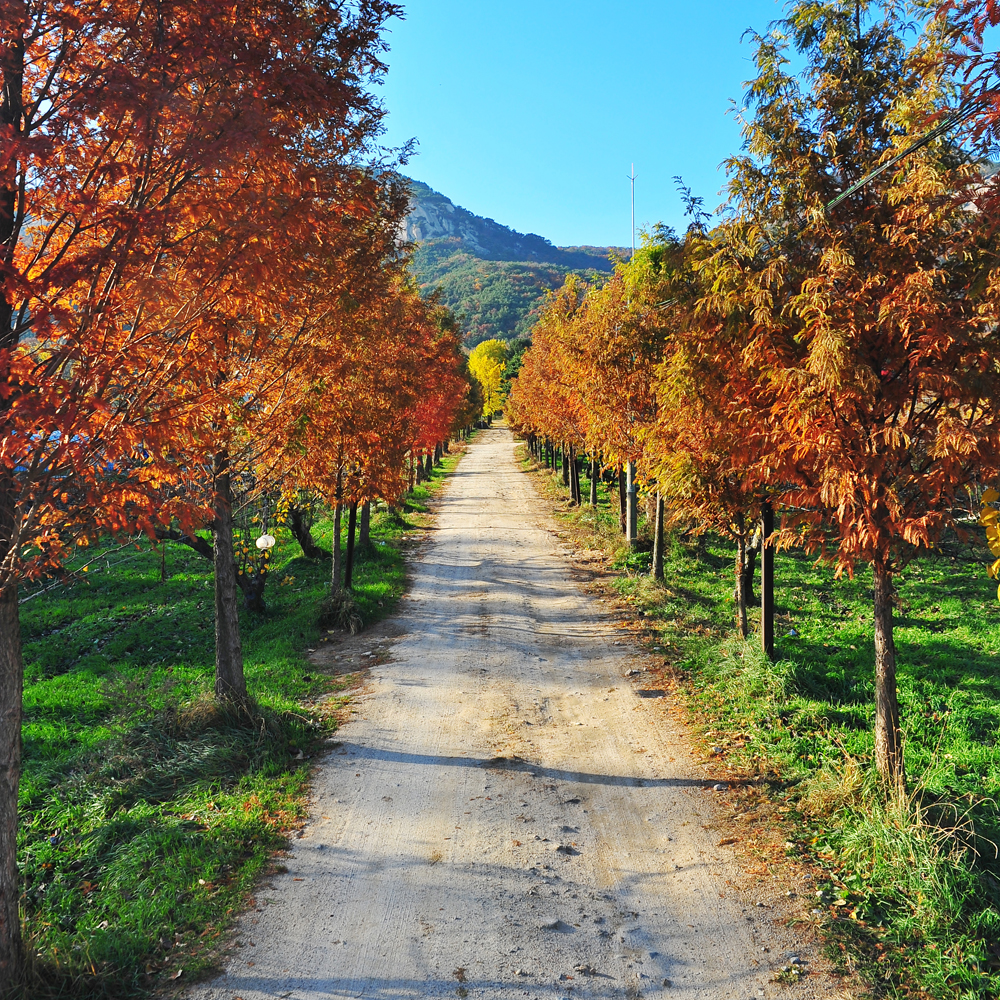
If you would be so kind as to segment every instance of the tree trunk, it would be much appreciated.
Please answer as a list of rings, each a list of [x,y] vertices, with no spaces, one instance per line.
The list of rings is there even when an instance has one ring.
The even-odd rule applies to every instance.
[[[19,874],[17,864],[18,801],[21,758],[23,667],[20,633],[17,577],[12,577],[0,591],[0,996],[12,994],[23,981],[24,956],[19,915]],[[25,51],[23,28],[12,28],[3,40],[5,48],[0,64],[2,99],[0,103],[0,129],[12,139],[22,134],[24,118],[23,92]],[[17,157],[7,162],[0,187],[0,260],[10,262],[19,239]],[[0,282],[0,345],[5,357],[0,383],[6,390],[14,388],[9,358],[19,338],[12,324],[15,295],[11,277]],[[17,485],[10,471],[0,472],[0,560],[5,558],[14,535],[17,513]],[[3,433],[11,431],[6,419],[12,404],[9,392],[0,393]],[[25,5],[24,24],[30,23]]]
[[[359,537],[358,546],[361,551],[367,551],[370,547],[371,502],[367,499],[361,506],[360,518]]]
[[[210,542],[198,535],[191,536],[183,533],[176,529],[164,529],[156,528],[155,537],[160,541],[169,540],[178,541],[191,548],[209,561],[213,561],[213,548]]]
[[[4,996],[21,981],[23,970],[23,951],[19,913],[19,876],[17,864],[18,800],[21,765],[21,741],[23,666],[19,623],[18,590],[16,582],[10,582],[0,593],[0,996]],[[8,539],[13,526],[14,506],[13,482],[7,477],[1,494],[9,507],[0,514],[4,533]]]
[[[652,574],[655,580],[662,581],[664,577],[664,527],[665,505],[662,493],[658,491],[656,497],[656,503],[654,537],[654,546],[652,564]]]
[[[623,535],[627,535],[628,526],[627,523],[627,489],[626,476],[623,466],[618,466],[618,484],[620,515],[620,528]]]
[[[358,504],[355,500],[349,507],[348,530],[344,585],[346,590],[350,590],[352,586],[357,520]]]
[[[342,469],[338,469],[335,494],[334,525],[333,530],[332,553],[331,590],[335,593],[341,589],[341,550],[340,543],[342,512]]]
[[[569,475],[569,457],[565,443],[562,443],[561,450],[561,461],[562,482],[564,486],[570,486]]]
[[[312,560],[322,558],[326,553],[315,542],[311,534],[311,526],[305,512],[299,506],[293,505],[289,507],[288,520],[289,529],[302,550],[304,557]]]
[[[432,452],[428,451],[426,454],[425,479],[429,480],[432,478],[433,466]]]
[[[599,473],[599,466],[596,457],[593,457],[590,464],[590,489],[589,502],[592,507],[596,508],[598,500],[597,484]]]
[[[903,790],[905,782],[903,755],[903,741],[900,723],[897,695],[895,652],[893,634],[893,591],[891,566],[886,561],[874,564],[875,702],[875,759],[879,773],[889,786],[899,791]]]
[[[233,539],[231,479],[228,452],[222,451],[214,456],[214,502],[213,549],[215,605],[215,695],[219,701],[244,706],[247,700],[247,690],[244,676],[237,603],[237,577]]]

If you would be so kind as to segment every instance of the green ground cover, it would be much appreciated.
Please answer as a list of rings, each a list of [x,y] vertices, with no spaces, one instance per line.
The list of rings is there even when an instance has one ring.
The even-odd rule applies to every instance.
[[[559,515],[581,540],[604,545],[613,558],[614,586],[651,628],[650,648],[663,652],[665,666],[677,679],[700,734],[735,780],[762,786],[783,811],[789,855],[813,863],[826,874],[814,916],[822,924],[834,958],[858,970],[875,997],[926,996],[983,1000],[1000,996],[1000,812],[1000,605],[985,573],[986,549],[971,550],[952,539],[943,552],[922,556],[901,572],[895,632],[909,800],[887,803],[873,774],[873,668],[872,575],[864,570],[853,579],[834,580],[833,572],[797,550],[776,557],[776,662],[767,662],[753,642],[739,639],[734,626],[733,548],[723,539],[672,538],[667,546],[664,585],[649,580],[649,551],[629,552],[622,544],[616,513],[602,484],[598,512],[565,506]],[[649,549],[651,527],[642,519],[640,548]]]
[[[77,584],[56,587],[22,604],[22,629],[26,673],[19,855],[24,893],[22,905],[32,976],[29,997],[136,997],[181,971],[186,981],[211,962],[211,945],[304,813],[311,751],[336,727],[335,712],[347,700],[353,677],[328,677],[309,665],[305,652],[324,639],[319,610],[328,589],[329,561],[308,562],[285,529],[280,529],[263,614],[240,612],[248,689],[258,705],[252,725],[219,712],[211,698],[214,658],[213,600],[210,564],[190,549],[173,543],[162,554],[147,542],[86,552],[91,567]],[[353,593],[365,625],[389,614],[406,584],[405,535],[423,524],[429,500],[459,457],[453,455],[408,497],[401,513],[375,512],[370,551],[359,553]],[[329,550],[332,527],[327,519],[313,529],[318,542]]]

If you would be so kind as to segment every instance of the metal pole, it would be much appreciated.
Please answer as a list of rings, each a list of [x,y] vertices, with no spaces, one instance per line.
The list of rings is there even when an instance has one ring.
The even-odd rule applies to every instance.
[[[629,462],[627,468],[626,503],[626,537],[630,546],[634,545],[637,539],[637,489],[635,480],[636,468],[634,462]]]
[[[630,180],[631,182],[631,242],[632,256],[634,259],[635,247],[635,220],[634,197],[634,187],[635,177],[634,162],[631,166]]]
[[[774,530],[774,516],[773,507],[770,502],[765,502],[762,507],[761,583],[761,634],[762,650],[768,658],[773,659],[774,655],[774,548],[767,543]]]

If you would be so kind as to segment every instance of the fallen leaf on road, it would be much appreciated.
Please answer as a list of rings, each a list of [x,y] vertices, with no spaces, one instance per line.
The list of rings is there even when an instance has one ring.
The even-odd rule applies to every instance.
[[[183,973],[183,969],[179,968],[169,976],[169,979],[175,980],[181,977]]]
[[[730,837],[732,838],[724,838],[718,842],[718,846],[725,846],[733,844],[738,842],[738,838]]]

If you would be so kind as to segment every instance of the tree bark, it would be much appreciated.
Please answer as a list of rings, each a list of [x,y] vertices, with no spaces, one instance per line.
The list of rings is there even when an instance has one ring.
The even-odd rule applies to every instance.
[[[289,507],[288,520],[289,529],[302,550],[304,557],[313,560],[323,557],[327,554],[315,542],[311,534],[311,524],[307,522],[306,514],[300,507],[293,505]]]
[[[665,505],[662,493],[658,491],[656,497],[656,504],[654,538],[654,546],[652,564],[652,575],[656,581],[664,580],[664,525]]]
[[[21,766],[21,733],[23,666],[19,625],[18,590],[16,582],[11,582],[0,593],[0,995],[6,996],[8,991],[21,981],[23,966],[23,952],[19,914],[19,875],[17,865],[18,795]]]
[[[340,542],[342,511],[342,469],[338,469],[335,493],[335,503],[333,536],[331,548],[332,550],[331,589],[335,593],[341,589],[341,551]]]
[[[367,551],[370,547],[371,502],[367,500],[361,505],[359,535],[358,546],[361,551]]]
[[[175,529],[159,529],[155,530],[155,536],[159,541],[168,540],[177,541],[191,548],[199,554],[210,561],[214,559],[212,543],[197,535],[193,536],[185,534]]]
[[[18,583],[14,573],[0,591],[0,995],[6,996],[22,985],[24,956],[19,915],[19,876],[17,862],[18,802],[21,759],[23,664],[19,624]],[[2,77],[0,108],[0,128],[13,137],[22,134],[24,116],[23,93],[24,55],[23,27],[13,29],[3,40],[4,49],[0,66]],[[9,163],[0,182],[0,262],[11,263],[19,237],[17,160]],[[17,513],[17,485],[10,471],[0,472],[0,561],[6,557],[14,535]],[[15,349],[19,337],[12,323],[15,294],[5,281],[0,282],[0,347],[6,352]],[[5,418],[11,407],[10,393],[0,395],[1,425],[5,434],[10,430]],[[4,388],[13,389],[8,353],[0,380]],[[25,25],[29,23],[26,5],[22,7]]]
[[[237,602],[237,578],[233,539],[231,479],[228,453],[224,450],[217,453],[214,460],[214,500],[213,547],[215,605],[215,693],[218,701],[244,706],[247,700],[239,626]]]
[[[562,443],[561,450],[561,461],[562,482],[564,486],[569,486],[569,457],[565,443]]]
[[[349,507],[348,528],[344,584],[346,590],[350,590],[352,586],[352,581],[354,564],[355,544],[357,521],[358,504],[355,500]]]
[[[426,455],[425,478],[428,480],[432,479],[433,465],[432,451],[428,451]]]
[[[596,508],[598,500],[597,484],[599,475],[599,466],[596,457],[592,457],[590,465],[590,487],[589,502],[592,507]]]
[[[891,564],[886,561],[874,564],[875,701],[875,759],[879,773],[889,786],[899,791],[904,790],[905,778],[903,755],[903,740],[900,723],[896,678],[896,662],[893,633],[893,592]]]
[[[734,596],[736,607],[737,621],[741,634],[745,639],[749,634],[748,608],[755,602],[753,587],[758,547],[755,533],[748,530],[744,513],[739,511],[734,517],[736,529],[737,550],[735,568],[736,582]]]

